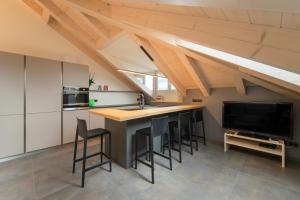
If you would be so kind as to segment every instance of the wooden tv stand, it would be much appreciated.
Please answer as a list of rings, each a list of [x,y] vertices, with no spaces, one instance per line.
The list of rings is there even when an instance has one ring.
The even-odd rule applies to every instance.
[[[283,140],[273,140],[269,138],[270,139],[260,139],[252,137],[240,135],[238,131],[234,131],[226,130],[224,136],[224,151],[226,152],[231,144],[232,145],[233,145],[246,148],[263,152],[275,155],[280,156],[282,160],[282,168],[285,168],[285,144]],[[276,148],[271,148],[262,146],[259,144],[271,144],[276,145]]]

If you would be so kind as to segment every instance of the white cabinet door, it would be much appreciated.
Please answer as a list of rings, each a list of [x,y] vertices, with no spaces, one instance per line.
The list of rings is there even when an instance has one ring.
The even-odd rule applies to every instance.
[[[0,158],[2,158],[19,154],[24,153],[24,115],[11,115],[7,116],[0,116],[0,138],[1,136],[0,145]]]
[[[73,111],[64,111],[63,114],[63,142],[64,144],[68,143],[73,142],[75,141],[75,137],[77,124],[77,119],[75,118],[85,119],[87,122],[87,127],[89,130],[89,115],[88,110],[77,110]]]
[[[57,61],[39,58],[33,57],[26,57],[26,112],[31,113],[52,112],[61,111],[62,95],[62,71],[61,62]]]
[[[0,115],[16,115],[24,113],[24,56],[20,55],[12,54],[8,53],[0,52],[0,92],[1,96],[0,101]]]
[[[63,85],[66,86],[87,87],[86,88],[90,87],[89,86],[89,67],[85,65],[83,65],[71,63],[64,62],[63,65]]]
[[[42,149],[54,146],[60,145],[61,143],[61,112],[54,112],[52,113],[43,113],[31,114],[27,114],[26,123],[26,152]]]
[[[105,128],[105,118],[101,116],[91,113],[89,114],[90,120],[90,129],[103,128]]]

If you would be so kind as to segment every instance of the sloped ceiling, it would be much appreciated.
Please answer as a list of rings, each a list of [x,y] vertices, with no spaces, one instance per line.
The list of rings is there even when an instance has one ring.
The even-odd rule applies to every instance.
[[[149,58],[142,52],[140,48],[135,42],[128,34],[123,34],[123,35],[113,42],[108,46],[100,51],[102,53],[117,63],[118,68],[133,71],[144,73],[152,73],[158,70],[157,69],[157,68],[153,62],[151,62]]]
[[[221,87],[236,87],[239,93],[245,94],[247,80],[273,91],[299,99],[300,88],[292,83],[258,72],[244,69],[239,66],[177,45],[178,40],[187,41],[193,44],[201,45],[252,60],[275,66],[281,69],[299,74],[300,42],[300,18],[296,12],[300,7],[299,1],[293,0],[282,1],[278,0],[239,0],[165,1],[129,1],[105,0],[106,1],[88,0],[22,0],[28,5],[53,28],[68,39],[73,38],[73,42],[79,42],[83,51],[88,48],[88,54],[102,62],[108,62],[108,66],[114,70],[125,67],[145,72],[157,68],[164,73],[184,96],[186,89],[199,88],[204,95],[210,95],[210,88]],[[155,58],[154,63],[150,62],[139,49],[140,44],[144,46],[147,51]],[[102,28],[109,31],[112,27],[116,29],[114,36],[101,32]],[[125,31],[129,36],[115,38],[119,31]],[[69,30],[68,34],[63,30]]]

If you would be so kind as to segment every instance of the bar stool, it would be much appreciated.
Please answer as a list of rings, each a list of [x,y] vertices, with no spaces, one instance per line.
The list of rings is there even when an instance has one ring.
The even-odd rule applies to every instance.
[[[169,128],[168,124],[169,120],[168,116],[164,116],[166,117],[154,118],[152,119],[151,123],[151,127],[141,129],[136,131],[135,142],[135,169],[137,169],[137,165],[138,161],[147,166],[151,168],[151,179],[152,177],[151,183],[154,184],[154,154],[158,155],[164,158],[169,160],[169,169],[172,170],[171,146],[170,139]],[[167,136],[168,140],[168,156],[165,155],[161,153],[154,151],[153,138],[158,137],[164,138],[162,137]],[[142,153],[138,154],[139,142],[140,137],[147,138],[148,142],[149,150],[147,150]],[[150,164],[139,158],[143,156],[148,156],[149,154],[150,160]]]
[[[75,173],[75,166],[76,162],[83,161],[82,170],[82,176],[81,185],[82,189],[84,187],[85,177],[85,173],[93,169],[101,166],[105,164],[109,164],[109,169],[110,173],[112,171],[111,152],[111,133],[107,130],[100,128],[95,129],[87,130],[87,125],[85,120],[79,119],[77,117],[77,126],[75,140],[74,152],[73,163],[73,173]],[[100,137],[101,140],[100,145],[100,152],[95,153],[90,155],[87,155],[87,143],[89,139],[92,139],[97,137]],[[82,137],[84,142],[83,153],[83,157],[77,159],[76,156],[77,152],[78,136]],[[100,155],[100,163],[86,168],[86,159],[93,157],[99,155]],[[109,140],[108,148],[109,150],[109,155],[105,154],[103,151],[103,138],[104,136],[108,136]],[[103,156],[105,156],[108,160],[104,162],[103,161]]]
[[[192,136],[197,139],[203,139],[203,144],[206,145],[206,137],[204,125],[203,110],[204,109],[195,109],[197,110],[193,110],[193,114],[191,120],[193,133]],[[197,124],[201,124],[202,132],[202,136],[201,134],[197,134]],[[196,144],[196,149],[198,149],[198,141]]]
[[[169,123],[171,132],[171,137],[172,149],[178,152],[179,152],[179,161],[181,164],[182,160],[182,150],[181,146],[183,145],[191,147],[190,148],[190,154],[193,155],[193,147],[192,142],[197,142],[193,139],[192,135],[191,122],[192,113],[190,112],[185,112],[183,113],[179,113],[178,116],[178,121],[173,121]],[[177,143],[178,143],[178,149],[174,148],[174,142]],[[176,139],[175,131],[173,130],[177,129],[178,130],[178,134]],[[182,141],[187,141],[190,143],[186,143]]]

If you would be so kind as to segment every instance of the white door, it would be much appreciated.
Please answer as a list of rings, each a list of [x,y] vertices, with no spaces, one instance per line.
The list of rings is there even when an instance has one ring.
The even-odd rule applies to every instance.
[[[24,115],[10,115],[6,116],[0,116],[0,132],[1,136],[0,145],[0,158],[2,158],[15,155],[24,153]]]
[[[54,146],[60,145],[61,143],[61,112],[55,112],[51,113],[45,113],[27,114],[26,123],[26,152],[42,149]]]
[[[26,57],[26,112],[31,113],[52,112],[61,111],[62,99],[62,66],[61,62],[57,61],[39,58],[33,57]]]

